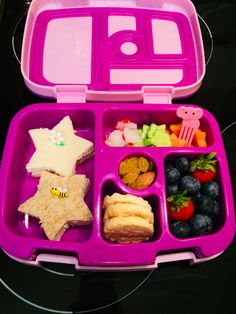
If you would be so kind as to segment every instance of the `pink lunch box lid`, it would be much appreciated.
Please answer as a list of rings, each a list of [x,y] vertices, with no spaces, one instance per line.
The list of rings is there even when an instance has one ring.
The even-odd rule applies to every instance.
[[[165,86],[171,87],[172,98],[186,97],[195,92],[200,86],[205,72],[204,52],[200,29],[196,12],[191,1],[185,0],[154,1],[150,0],[92,1],[63,1],[34,0],[31,4],[26,23],[23,42],[21,70],[26,84],[33,92],[42,96],[57,98],[68,88],[73,89],[74,94],[85,93],[86,100],[95,101],[142,101],[144,88],[151,87],[153,92],[158,92]]]

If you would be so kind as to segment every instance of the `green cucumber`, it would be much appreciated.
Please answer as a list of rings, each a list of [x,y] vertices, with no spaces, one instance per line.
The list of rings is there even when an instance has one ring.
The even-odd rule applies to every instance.
[[[156,123],[151,123],[150,128],[149,126],[149,130],[147,136],[148,138],[152,138],[157,130],[158,130],[158,125],[154,124]]]
[[[144,146],[150,146],[151,145],[148,138],[144,138],[146,139],[143,139],[143,142]]]
[[[145,124],[142,126],[141,134],[141,138],[144,139],[146,138],[149,131],[149,126]]]
[[[166,133],[158,132],[156,132],[154,136],[150,139],[149,140],[150,145],[152,145],[162,147],[171,147],[172,145],[170,139],[170,135]]]

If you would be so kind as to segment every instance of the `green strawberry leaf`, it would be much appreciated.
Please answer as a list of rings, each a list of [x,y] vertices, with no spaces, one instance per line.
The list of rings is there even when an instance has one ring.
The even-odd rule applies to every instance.
[[[174,196],[171,196],[167,198],[167,201],[171,203],[174,199]]]
[[[176,211],[177,210],[179,212],[182,206],[187,207],[188,207],[189,204],[188,203],[190,199],[190,197],[186,197],[185,195],[187,194],[187,190],[185,190],[179,194],[168,197],[167,200],[170,204],[170,208],[172,212]]]
[[[189,190],[185,190],[180,194],[183,196],[187,195],[188,191]]]
[[[207,162],[210,164],[216,164],[217,160],[211,160]]]
[[[200,154],[198,159],[192,160],[190,164],[190,172],[193,172],[197,170],[197,169],[204,170],[211,170],[215,172],[216,171],[215,166],[215,165],[217,162],[217,160],[216,159],[212,159],[215,157],[216,153],[214,152],[207,155],[201,154]]]
[[[214,172],[216,172],[215,167],[211,165],[206,165],[206,169],[205,167],[206,170],[210,170]]]
[[[190,166],[190,172],[194,172],[196,169],[196,165],[191,163]]]
[[[216,152],[211,152],[213,153],[208,154],[206,158],[207,160],[211,160],[212,159],[216,156]]]

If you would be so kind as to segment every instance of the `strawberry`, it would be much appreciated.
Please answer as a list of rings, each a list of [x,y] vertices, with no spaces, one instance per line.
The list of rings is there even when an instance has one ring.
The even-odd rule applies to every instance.
[[[192,176],[199,180],[201,183],[205,183],[209,181],[212,181],[214,178],[216,174],[216,172],[211,170],[205,170],[197,169],[199,170],[195,170],[192,174]]]
[[[194,212],[194,207],[193,203],[190,198],[185,196],[187,194],[187,190],[186,190],[181,193],[176,195],[173,195],[167,198],[167,201],[168,215],[171,221],[186,221],[190,219],[193,216]]]
[[[214,152],[207,155],[203,154],[199,155],[199,158],[191,161],[190,168],[191,175],[197,179],[202,183],[205,183],[213,180],[216,174],[216,169],[215,165],[217,162],[217,160],[213,158],[216,156],[216,152]]]

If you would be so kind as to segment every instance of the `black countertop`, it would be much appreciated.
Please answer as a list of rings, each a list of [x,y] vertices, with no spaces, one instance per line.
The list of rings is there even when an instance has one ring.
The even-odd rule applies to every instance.
[[[0,278],[12,289],[26,299],[41,306],[64,311],[80,311],[89,312],[100,308],[100,313],[158,313],[162,314],[177,313],[216,313],[235,313],[236,277],[236,240],[234,240],[225,252],[214,260],[191,267],[186,261],[160,265],[156,271],[152,272],[106,273],[80,273],[74,274],[73,269],[68,266],[44,265],[47,269],[25,266],[14,261],[0,251]],[[181,103],[196,104],[202,106],[211,112],[217,120],[221,130],[234,123],[222,134],[228,159],[234,194],[236,190],[236,112],[235,108],[236,90],[236,1],[225,1],[194,0],[198,12],[204,19],[210,27],[214,40],[214,51],[206,72],[202,87],[196,94]],[[0,2],[0,58],[1,80],[0,88],[1,92],[0,119],[0,150],[4,147],[5,138],[10,121],[16,112],[26,105],[48,101],[32,94],[24,84],[19,65],[12,50],[12,35],[17,22],[25,11],[30,1],[18,1],[8,0]],[[12,313],[24,314],[29,313],[42,314],[42,310],[29,306],[0,285],[0,310],[1,314]],[[23,17],[15,31],[15,47],[18,57],[21,45],[21,37],[24,25]],[[205,25],[201,22],[206,54],[209,57],[211,44]],[[60,275],[49,271],[60,272]]]

